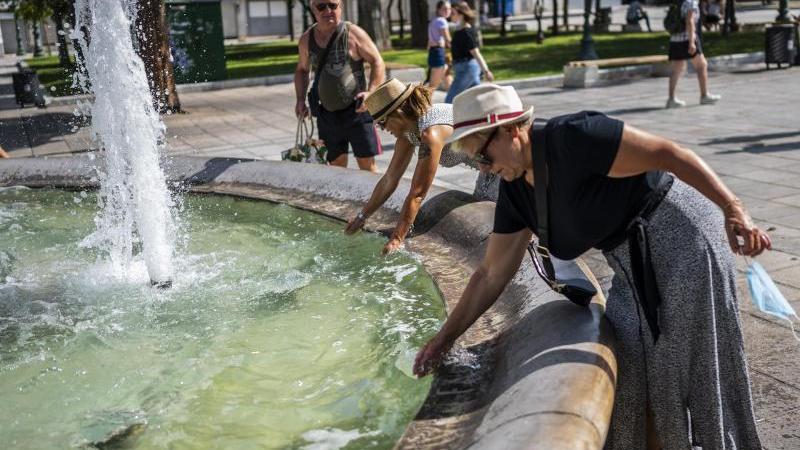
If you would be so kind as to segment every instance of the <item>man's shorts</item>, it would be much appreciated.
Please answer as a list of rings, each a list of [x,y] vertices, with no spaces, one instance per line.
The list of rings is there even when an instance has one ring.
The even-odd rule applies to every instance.
[[[442,47],[430,47],[428,55],[428,68],[435,68],[444,67],[446,64],[445,53],[445,49]]]
[[[355,103],[341,111],[328,111],[321,105],[317,121],[320,139],[324,141],[327,151],[327,161],[332,162],[341,155],[348,153],[348,145],[352,146],[356,158],[364,158],[373,157],[381,154],[382,150],[372,118],[368,113],[357,113]]]
[[[696,53],[691,55],[689,53],[689,41],[670,41],[669,45],[668,58],[670,61],[679,60],[688,60],[699,54],[703,53],[701,42],[700,38],[696,38]]]

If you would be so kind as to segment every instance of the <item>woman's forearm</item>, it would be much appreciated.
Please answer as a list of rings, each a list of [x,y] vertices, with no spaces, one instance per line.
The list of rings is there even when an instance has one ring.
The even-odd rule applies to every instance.
[[[424,195],[412,194],[411,192],[406,199],[401,210],[398,222],[390,237],[394,239],[404,240],[411,228],[413,224],[424,199]]]
[[[362,210],[363,214],[368,217],[372,215],[375,211],[383,205],[394,192],[396,190],[399,180],[393,179],[384,174],[376,185],[369,199]]]
[[[672,144],[667,161],[666,169],[673,173],[680,179],[696,189],[724,210],[732,203],[738,201],[737,197],[723,182],[715,172],[695,153],[691,150],[680,146],[676,144]]]
[[[471,51],[471,52],[473,56],[476,60],[481,68],[482,72],[489,72],[489,69],[487,64],[480,51],[476,48]]]

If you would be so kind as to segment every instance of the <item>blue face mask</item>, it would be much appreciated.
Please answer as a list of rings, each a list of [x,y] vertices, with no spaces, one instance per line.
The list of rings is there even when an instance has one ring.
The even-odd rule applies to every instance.
[[[746,276],[753,304],[763,312],[777,317],[789,321],[793,333],[796,339],[800,342],[800,338],[794,330],[793,321],[800,321],[795,311],[784,297],[760,263],[754,261],[747,267]]]

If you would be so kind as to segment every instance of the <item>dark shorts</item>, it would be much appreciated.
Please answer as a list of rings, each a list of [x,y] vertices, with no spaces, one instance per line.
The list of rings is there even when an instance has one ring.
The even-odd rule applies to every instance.
[[[670,41],[668,55],[668,59],[672,61],[679,60],[688,60],[699,54],[703,53],[701,42],[700,38],[696,38],[696,53],[690,55],[688,50],[689,46],[689,41],[677,41],[679,42]]]
[[[327,161],[331,162],[343,154],[348,153],[348,145],[352,146],[354,154],[358,158],[374,157],[382,153],[381,145],[376,132],[372,118],[368,113],[355,113],[355,103],[349,107],[339,111],[328,111],[321,107],[317,119],[319,138],[323,140],[327,149]]]
[[[428,54],[428,68],[437,68],[446,66],[445,59],[445,49],[442,47],[430,47]]]

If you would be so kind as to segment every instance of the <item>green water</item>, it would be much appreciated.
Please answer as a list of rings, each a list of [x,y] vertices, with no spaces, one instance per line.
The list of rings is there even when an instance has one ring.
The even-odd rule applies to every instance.
[[[440,296],[419,263],[405,253],[381,257],[382,238],[371,235],[343,236],[341,223],[283,206],[219,196],[188,196],[183,201],[177,275],[172,289],[161,292],[149,287],[145,266],[138,259],[122,278],[115,277],[95,251],[78,245],[92,230],[97,207],[93,194],[11,188],[0,190],[0,400],[0,441],[5,449],[68,448],[100,440],[114,429],[128,430],[132,436],[125,444],[133,448],[302,448],[390,448],[423,402],[430,382],[408,377],[413,351],[438,329],[444,314]]]

